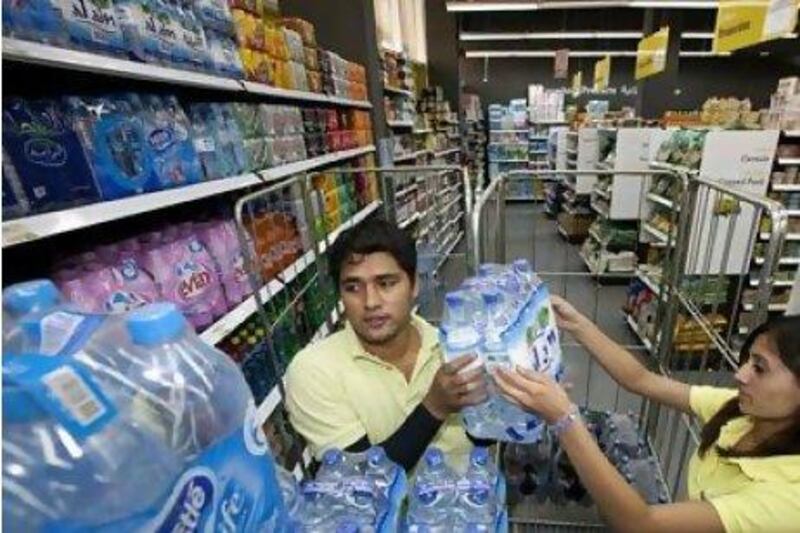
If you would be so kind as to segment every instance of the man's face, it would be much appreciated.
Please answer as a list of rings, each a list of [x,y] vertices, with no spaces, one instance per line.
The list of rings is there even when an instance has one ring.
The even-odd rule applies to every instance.
[[[367,344],[380,345],[391,341],[409,323],[411,310],[418,291],[417,285],[400,266],[393,256],[385,252],[378,252],[364,255],[353,254],[343,264],[340,276],[340,291],[347,318],[358,336]]]

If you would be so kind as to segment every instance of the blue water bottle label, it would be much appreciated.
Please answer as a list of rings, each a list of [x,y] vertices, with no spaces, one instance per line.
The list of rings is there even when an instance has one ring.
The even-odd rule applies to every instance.
[[[12,376],[7,373],[4,376],[30,392],[33,399],[52,416],[76,439],[82,440],[99,431],[117,415],[117,409],[94,381],[84,367],[70,358],[62,357],[49,357],[37,355],[25,355],[16,358]]]

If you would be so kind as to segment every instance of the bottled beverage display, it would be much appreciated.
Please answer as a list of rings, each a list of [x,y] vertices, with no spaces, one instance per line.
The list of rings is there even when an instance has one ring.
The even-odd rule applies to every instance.
[[[431,533],[461,531],[476,531],[499,532],[507,531],[507,517],[505,511],[505,480],[491,460],[487,448],[475,448],[471,453],[467,468],[462,476],[447,464],[444,454],[438,448],[430,447],[425,453],[417,469],[415,481],[409,492],[409,503],[405,526],[410,533],[421,532]]]
[[[330,449],[325,452],[315,479],[304,482],[300,490],[300,501],[293,504],[293,512],[289,514],[289,532],[304,533],[337,533],[341,531],[357,531],[392,532],[397,531],[400,506],[405,496],[406,478],[403,469],[389,459],[381,447],[372,447],[366,453],[352,454],[336,449]],[[298,489],[289,485],[284,491],[286,501]]]
[[[547,288],[533,271],[527,260],[519,260],[509,265],[484,264],[479,267],[479,276],[464,281],[459,289],[447,294],[445,300],[445,315],[439,332],[445,359],[449,361],[468,354],[478,354],[478,360],[468,370],[482,366],[488,371],[498,367],[508,368],[520,367],[548,374],[559,381],[563,372],[558,334]],[[540,436],[543,425],[540,419],[506,400],[490,381],[489,398],[482,404],[463,410],[464,419],[468,432],[476,437],[514,442],[535,442]]]
[[[101,531],[211,530],[273,531],[286,522],[281,494],[267,440],[255,421],[255,406],[239,369],[226,355],[201,341],[173,303],[153,303],[122,315],[88,315],[60,306],[27,313],[21,334],[30,337],[26,353],[14,354],[4,345],[3,370],[3,501],[5,525],[12,531],[96,530]],[[4,308],[17,309],[16,294],[4,293]],[[54,345],[63,348],[53,354]]]
[[[369,112],[355,109],[338,110],[243,102],[225,103],[179,100],[176,96],[132,93],[118,93],[98,96],[71,95],[46,99],[10,97],[3,104],[3,143],[4,217],[16,217],[194,184],[204,181],[234,177],[371,143]],[[354,181],[357,185],[362,182],[357,174]]]

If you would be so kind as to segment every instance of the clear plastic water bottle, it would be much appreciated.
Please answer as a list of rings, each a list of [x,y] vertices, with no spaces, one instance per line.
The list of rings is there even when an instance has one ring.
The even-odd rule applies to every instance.
[[[407,481],[404,470],[398,465],[390,460],[383,448],[379,446],[373,446],[366,452],[365,473],[366,478],[372,481],[385,497],[395,505],[399,505],[405,493]]]
[[[456,499],[456,476],[446,463],[442,451],[437,448],[433,447],[427,450],[418,471],[415,485],[412,492],[409,504],[408,522],[409,532],[422,531],[430,533],[449,532],[453,530],[453,522],[451,512],[455,505]]]
[[[138,529],[144,525],[146,513],[171,486],[182,465],[181,459],[158,438],[134,424],[110,401],[106,387],[95,381],[84,367],[74,360],[33,355],[17,356],[3,355],[3,517],[5,527],[10,531],[80,530],[121,531]]]
[[[463,479],[458,481],[459,513],[465,524],[479,524],[489,526],[494,525],[498,503],[498,495],[496,489],[498,485],[498,478],[496,470],[490,462],[486,448],[474,448],[471,454],[468,467]]]
[[[33,313],[40,313],[54,308],[61,303],[61,294],[51,281],[46,279],[38,279],[12,285],[3,290],[3,345],[5,350],[18,353],[23,349],[20,328],[20,323],[26,315]]]

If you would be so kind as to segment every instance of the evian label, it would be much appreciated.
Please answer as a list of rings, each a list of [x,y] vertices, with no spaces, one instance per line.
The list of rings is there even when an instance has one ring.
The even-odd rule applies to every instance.
[[[217,490],[217,480],[213,471],[204,467],[195,467],[186,471],[178,480],[164,506],[155,521],[153,529],[159,533],[176,533],[204,531],[214,513],[214,501]]]

